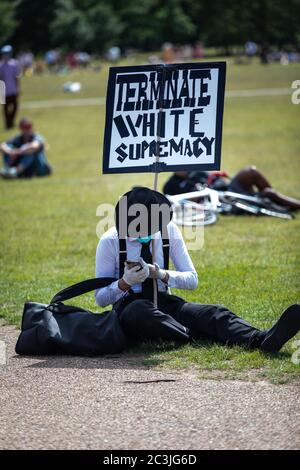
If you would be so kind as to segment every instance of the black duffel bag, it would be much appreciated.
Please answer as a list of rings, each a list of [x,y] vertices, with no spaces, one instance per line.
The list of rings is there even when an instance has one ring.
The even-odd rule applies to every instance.
[[[62,290],[54,296],[49,305],[31,302],[26,302],[24,306],[21,331],[15,348],[16,354],[31,355],[56,354],[91,355],[111,354],[120,352],[126,347],[126,339],[120,324],[117,313],[114,309],[103,313],[96,313],[77,307],[63,304],[62,301],[67,300],[98,288],[105,286],[116,280],[112,278],[97,278],[80,282]]]

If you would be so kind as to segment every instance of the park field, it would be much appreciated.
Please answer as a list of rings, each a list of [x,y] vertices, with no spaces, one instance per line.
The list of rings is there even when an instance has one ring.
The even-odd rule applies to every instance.
[[[47,102],[38,107],[32,101],[69,100],[80,98],[105,98],[108,66],[104,65],[100,71],[78,71],[66,76],[48,74],[23,78],[21,100],[23,107],[19,113],[33,119],[39,132],[47,139],[48,157],[55,171],[50,178],[14,181],[0,181],[1,208],[1,242],[0,315],[5,321],[19,326],[24,302],[28,300],[47,303],[58,290],[78,281],[94,276],[94,261],[97,242],[96,228],[99,218],[95,213],[100,203],[116,203],[119,196],[136,184],[153,187],[153,174],[127,175],[101,175],[101,165],[105,109],[104,104],[79,106],[52,106]],[[269,328],[288,304],[300,302],[300,215],[290,222],[273,218],[248,216],[223,216],[216,224],[205,229],[204,247],[191,253],[199,278],[198,290],[183,293],[188,300],[204,303],[222,303],[260,329]],[[252,96],[228,96],[225,100],[222,158],[222,168],[232,175],[246,165],[255,164],[270,179],[274,187],[288,195],[300,198],[300,105],[291,104],[291,94]],[[170,344],[144,344],[138,350],[145,353],[145,363],[149,365],[176,367],[196,367],[202,377],[232,377],[267,378],[275,382],[284,382],[300,376],[300,364],[296,365],[300,343],[300,335],[297,336],[298,346],[292,340],[277,355],[267,356],[258,351],[248,351],[240,347],[231,348],[206,342],[174,349]],[[300,65],[237,65],[228,61],[226,91],[278,88],[289,89],[294,80],[300,79]],[[80,81],[84,87],[79,94],[70,96],[62,92],[62,84],[69,80]],[[73,303],[97,311],[92,292]],[[1,128],[0,141],[8,139],[15,132],[6,132]],[[170,175],[165,173],[159,175],[159,189]]]

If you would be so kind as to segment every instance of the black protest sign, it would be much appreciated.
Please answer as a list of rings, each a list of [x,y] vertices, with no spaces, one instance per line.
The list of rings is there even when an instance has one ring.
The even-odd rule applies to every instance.
[[[203,170],[216,170],[220,168],[226,62],[212,63],[199,63],[121,67],[110,67],[107,95],[103,161],[103,173],[127,173],[156,171]]]

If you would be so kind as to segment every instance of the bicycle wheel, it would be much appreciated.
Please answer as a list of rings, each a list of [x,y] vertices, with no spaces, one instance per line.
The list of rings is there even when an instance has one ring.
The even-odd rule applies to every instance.
[[[207,208],[203,207],[195,207],[194,205],[190,206],[187,204],[182,204],[175,209],[173,219],[176,224],[182,226],[201,226],[210,225],[216,222],[218,217],[217,212]]]

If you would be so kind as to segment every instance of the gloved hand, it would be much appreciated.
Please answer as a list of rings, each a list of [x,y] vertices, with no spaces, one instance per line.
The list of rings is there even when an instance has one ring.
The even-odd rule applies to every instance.
[[[142,270],[139,266],[135,266],[131,268],[128,268],[126,264],[125,266],[123,278],[123,279],[127,284],[131,286],[142,282],[149,277],[149,268],[148,264],[144,262],[144,261],[141,257],[139,261],[140,262],[142,266]]]
[[[153,279],[158,279],[166,281],[167,279],[167,271],[163,269],[161,269],[157,263],[154,263],[154,265],[150,264],[148,264],[149,268],[149,277]]]

